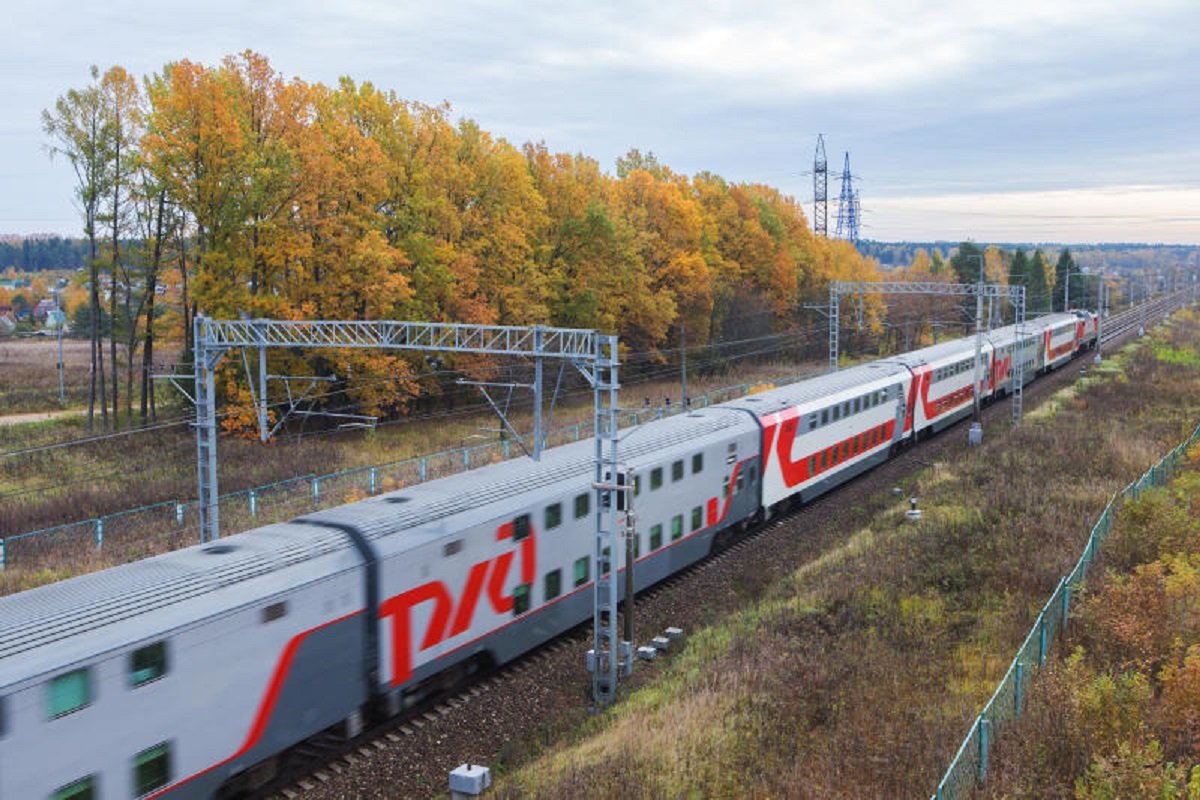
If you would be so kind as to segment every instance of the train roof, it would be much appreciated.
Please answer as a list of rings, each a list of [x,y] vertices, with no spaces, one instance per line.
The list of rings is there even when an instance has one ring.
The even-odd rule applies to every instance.
[[[52,669],[65,667],[111,650],[127,647],[218,614],[252,605],[292,588],[350,569],[362,562],[345,534],[339,531],[294,523],[280,523],[227,537],[209,544],[198,545],[0,598],[0,687]]]
[[[760,417],[794,406],[801,406],[815,401],[866,390],[873,385],[888,385],[909,372],[902,364],[886,361],[875,361],[803,379],[797,382],[726,402],[719,407],[745,409]]]

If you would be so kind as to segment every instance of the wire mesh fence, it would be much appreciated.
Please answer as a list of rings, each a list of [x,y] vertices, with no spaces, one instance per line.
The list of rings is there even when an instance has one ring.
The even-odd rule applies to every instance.
[[[1200,425],[1184,441],[1164,456],[1140,477],[1111,498],[1094,525],[1079,560],[1069,574],[1063,577],[1044,606],[995,691],[976,718],[936,789],[934,800],[953,800],[967,796],[974,788],[986,780],[990,745],[1007,724],[1020,717],[1028,680],[1044,665],[1051,646],[1064,630],[1069,618],[1071,595],[1084,581],[1102,543],[1111,530],[1115,514],[1125,499],[1135,500],[1149,489],[1166,485],[1176,472],[1188,449],[1200,441]]]

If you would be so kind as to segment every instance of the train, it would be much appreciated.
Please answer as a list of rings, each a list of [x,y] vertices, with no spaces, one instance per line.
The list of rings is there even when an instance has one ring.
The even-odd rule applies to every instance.
[[[0,598],[0,799],[198,798],[250,796],[275,777],[285,751],[328,728],[354,735],[366,720],[396,713],[483,670],[509,661],[591,618],[597,495],[594,485],[594,441],[585,440],[547,449],[540,460],[511,460],[399,489],[210,542]],[[1096,315],[1082,311],[1053,314],[983,335],[981,380],[975,385],[975,338],[956,339],[642,424],[622,439],[621,460],[633,476],[632,499],[639,523],[634,556],[638,590],[692,565],[743,529],[820,495],[885,460],[899,449],[970,414],[977,392],[984,402],[1012,393],[1017,358],[1028,382],[1097,344]]]

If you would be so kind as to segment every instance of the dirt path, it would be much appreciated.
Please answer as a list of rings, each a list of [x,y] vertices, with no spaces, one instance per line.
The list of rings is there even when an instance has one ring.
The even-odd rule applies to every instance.
[[[14,425],[33,422],[42,422],[65,417],[82,414],[82,410],[70,409],[60,411],[24,413],[7,415],[0,415],[0,426]]]

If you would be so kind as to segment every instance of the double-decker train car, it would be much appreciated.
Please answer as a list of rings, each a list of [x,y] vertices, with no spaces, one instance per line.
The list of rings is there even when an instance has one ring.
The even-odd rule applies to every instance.
[[[69,800],[102,797],[220,798],[254,790],[274,774],[280,753],[317,732],[342,723],[353,733],[366,715],[392,714],[484,667],[504,663],[591,617],[596,516],[601,510],[594,482],[594,441],[586,440],[546,450],[539,462],[512,459],[157,557],[0,598],[0,797]],[[989,332],[984,344],[982,381],[974,387],[974,338],[955,340],[639,426],[624,433],[619,454],[633,485],[626,498],[636,516],[635,577],[639,590],[691,565],[744,526],[829,491],[927,432],[941,429],[965,415],[977,390],[985,400],[1011,391],[1013,358],[1024,357],[1026,381],[1063,361],[1078,348],[1076,314],[1029,321],[1022,343],[1011,327]],[[623,554],[608,554],[601,567],[625,569]]]

